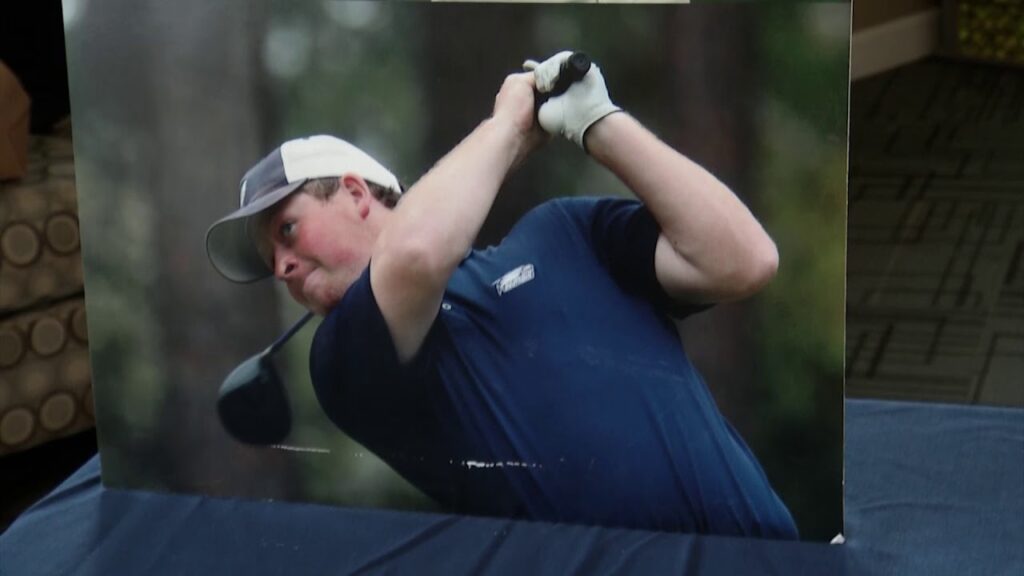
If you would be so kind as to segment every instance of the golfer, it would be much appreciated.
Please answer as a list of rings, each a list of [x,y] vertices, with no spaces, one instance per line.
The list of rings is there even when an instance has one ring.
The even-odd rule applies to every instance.
[[[303,306],[324,316],[311,348],[310,371],[319,401],[332,422],[451,512],[646,529],[785,539],[797,538],[795,524],[748,447],[721,415],[701,377],[684,352],[669,316],[681,318],[715,304],[749,297],[773,279],[778,261],[776,246],[742,202],[715,177],[663,143],[610,101],[600,69],[595,65],[565,93],[549,99],[535,114],[535,92],[550,92],[568,51],[542,62],[526,61],[524,73],[508,75],[496,96],[492,113],[404,194],[395,176],[367,154],[343,140],[321,135],[286,142],[248,171],[241,182],[241,208],[212,225],[206,240],[212,264],[228,279],[245,283],[273,274]],[[623,181],[639,199],[565,198],[548,201],[526,214],[499,245],[473,251],[472,244],[509,173],[551,135],[565,136]]]

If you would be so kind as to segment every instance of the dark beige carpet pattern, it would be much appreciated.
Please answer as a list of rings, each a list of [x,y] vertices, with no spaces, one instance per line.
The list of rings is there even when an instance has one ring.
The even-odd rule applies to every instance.
[[[1024,406],[1024,70],[983,66],[931,59],[852,84],[849,197],[846,390],[848,396],[1018,406]]]

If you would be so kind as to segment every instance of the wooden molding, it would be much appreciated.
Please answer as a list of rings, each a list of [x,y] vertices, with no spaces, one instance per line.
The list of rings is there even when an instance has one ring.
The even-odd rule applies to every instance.
[[[859,80],[921,59],[935,53],[938,48],[940,21],[940,10],[935,8],[855,32],[851,40],[851,81]]]

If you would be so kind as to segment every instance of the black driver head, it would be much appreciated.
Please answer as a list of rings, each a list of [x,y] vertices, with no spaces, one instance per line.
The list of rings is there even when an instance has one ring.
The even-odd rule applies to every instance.
[[[291,427],[291,413],[286,393],[268,353],[249,358],[229,374],[219,390],[217,408],[222,425],[236,439],[246,444],[265,445],[278,444],[289,434]]]

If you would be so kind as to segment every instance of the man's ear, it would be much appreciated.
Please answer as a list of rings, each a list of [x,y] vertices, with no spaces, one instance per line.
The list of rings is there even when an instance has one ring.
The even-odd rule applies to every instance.
[[[345,174],[339,178],[339,192],[345,193],[347,198],[351,200],[355,206],[361,218],[365,218],[368,216],[372,199],[372,195],[364,179],[358,175],[352,174]]]

